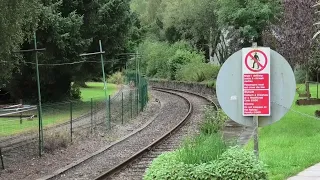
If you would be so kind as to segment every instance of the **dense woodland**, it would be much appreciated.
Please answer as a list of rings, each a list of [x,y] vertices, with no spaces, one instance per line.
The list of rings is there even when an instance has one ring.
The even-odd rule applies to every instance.
[[[139,52],[140,67],[141,73],[151,78],[156,78],[187,81],[206,82],[210,83],[217,75],[220,65],[233,53],[241,48],[250,46],[253,41],[257,42],[261,46],[268,46],[282,54],[289,62],[295,71],[298,82],[303,82],[306,78],[316,81],[319,64],[319,37],[313,38],[319,28],[317,24],[316,0],[184,0],[18,0],[1,0],[0,5],[0,71],[0,96],[10,95],[11,99],[18,99],[37,100],[35,53],[15,53],[22,49],[34,49],[33,35],[36,31],[38,48],[47,48],[38,54],[40,64],[52,64],[39,66],[42,96],[44,101],[60,101],[70,97],[72,87],[71,82],[78,84],[101,77],[101,66],[99,56],[92,56],[85,59],[78,55],[82,53],[99,51],[99,39],[105,51],[105,70],[108,76],[125,67],[127,63],[129,69],[134,67],[134,61],[128,61],[130,58],[119,58],[119,54]],[[79,62],[86,59],[91,62],[69,65],[56,65],[63,63]],[[219,65],[209,63],[215,60]]]

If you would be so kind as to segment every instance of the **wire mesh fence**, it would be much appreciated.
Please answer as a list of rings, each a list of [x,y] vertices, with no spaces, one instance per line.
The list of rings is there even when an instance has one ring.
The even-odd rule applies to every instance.
[[[50,152],[61,147],[65,147],[75,139],[85,137],[89,134],[105,132],[118,125],[125,125],[129,120],[137,117],[147,104],[147,80],[144,85],[138,86],[125,86],[117,93],[113,96],[97,98],[92,98],[87,101],[72,101],[49,104],[43,104],[42,107],[43,114],[42,119],[42,124],[43,130],[41,130],[38,115],[38,110],[37,106],[33,106],[20,108],[16,108],[0,109],[0,151],[4,149],[5,153],[10,150],[10,147],[19,144],[25,144],[29,142],[30,146],[23,147],[33,153],[41,155],[43,152]]]

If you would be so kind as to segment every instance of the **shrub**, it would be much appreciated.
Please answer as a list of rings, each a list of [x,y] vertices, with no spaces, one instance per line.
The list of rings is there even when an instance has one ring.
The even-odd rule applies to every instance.
[[[115,73],[110,76],[109,77],[107,81],[108,83],[117,84],[123,84],[124,82],[124,77],[122,73],[121,72],[117,72]]]
[[[300,69],[297,69],[294,73],[296,81],[296,83],[300,84],[305,82],[306,78],[306,71],[302,68],[298,68]]]
[[[71,87],[70,94],[71,98],[76,99],[81,99],[81,93],[80,86],[78,84],[74,83]]]
[[[229,149],[224,153],[222,154],[216,164],[216,173],[220,175],[222,179],[235,180],[241,179],[252,180],[263,180],[268,179],[267,174],[268,174],[263,163],[261,161],[257,160],[254,154],[241,148],[236,146]]]
[[[61,133],[63,132],[57,133],[59,132],[53,132],[55,133],[46,134],[44,138],[45,138],[44,143],[44,150],[49,153],[53,153],[56,150],[62,148],[66,148],[68,143],[69,137],[67,133]]]
[[[170,152],[168,153],[162,154],[155,159],[147,170],[143,178],[145,180],[169,180],[186,179],[209,180],[213,180],[217,178],[218,177],[215,173],[215,164],[213,163],[204,164],[196,165],[190,164],[186,164],[177,160],[177,152]]]
[[[184,142],[183,147],[179,149],[177,154],[179,162],[182,162],[186,164],[198,164],[210,162],[216,160],[227,148],[227,146],[223,140],[221,135],[219,134],[211,134],[207,135],[201,134],[192,139],[188,139]]]
[[[170,71],[170,78],[171,80],[175,80],[176,76],[176,71],[183,65],[187,64],[191,62],[197,63],[201,63],[204,62],[205,58],[205,56],[194,51],[187,50],[183,49],[179,49],[175,52],[174,56],[169,59],[168,64]]]
[[[207,106],[205,110],[205,112],[204,116],[205,120],[203,124],[200,127],[200,129],[201,133],[206,134],[213,134],[219,132],[223,127],[225,123],[228,119],[228,116],[220,109],[216,111],[214,106]]]
[[[183,65],[177,72],[176,79],[182,81],[197,82],[201,82],[205,80],[209,80],[216,79],[219,71],[220,67],[212,64],[204,63],[188,63],[190,64]]]
[[[215,88],[215,81],[213,80],[209,80],[207,83],[207,87],[211,88]]]

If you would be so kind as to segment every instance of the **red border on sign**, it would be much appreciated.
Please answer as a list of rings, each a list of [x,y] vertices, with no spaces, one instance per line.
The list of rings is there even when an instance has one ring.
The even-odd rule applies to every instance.
[[[245,59],[245,64],[248,69],[253,72],[259,72],[263,70],[264,70],[268,63],[268,59],[267,56],[263,51],[259,50],[254,50],[250,51],[246,56]],[[261,69],[257,70],[252,69],[248,64],[249,57],[253,55],[250,54],[254,52],[258,52],[260,53],[264,56],[265,60],[265,64]]]

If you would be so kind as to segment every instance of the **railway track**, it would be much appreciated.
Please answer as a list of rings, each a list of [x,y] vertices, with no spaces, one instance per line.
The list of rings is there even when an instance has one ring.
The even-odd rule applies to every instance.
[[[158,88],[153,88],[153,89],[164,92],[175,94],[182,96],[189,102],[190,106],[189,112],[182,121],[173,128],[167,132],[153,143],[149,145],[134,155],[120,163],[118,165],[96,177],[95,180],[125,180],[123,179],[130,180],[141,180],[145,171],[149,166],[154,158],[163,153],[171,151],[178,148],[181,143],[186,136],[190,133],[190,129],[194,129],[191,131],[197,131],[197,126],[198,122],[196,116],[189,119],[192,115],[197,116],[200,112],[201,105],[209,103],[215,106],[216,109],[218,109],[218,105],[212,101],[205,97],[194,93],[189,92],[170,89]],[[196,100],[189,100],[193,97],[191,96],[199,98]],[[202,99],[202,101],[198,99]]]
[[[52,174],[41,178],[38,180],[57,179],[94,179],[106,171],[110,171],[121,164],[118,164],[129,159],[133,160],[140,152],[149,149],[150,145],[158,143],[159,139],[163,139],[167,136],[167,132],[171,132],[175,129],[179,128],[188,118],[191,114],[193,109],[192,103],[185,97],[176,93],[158,89],[155,93],[159,96],[162,95],[161,102],[161,112],[142,128],[137,130],[131,134],[107,147],[101,149],[94,154],[70,165],[58,170]]]

